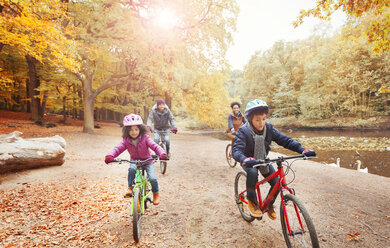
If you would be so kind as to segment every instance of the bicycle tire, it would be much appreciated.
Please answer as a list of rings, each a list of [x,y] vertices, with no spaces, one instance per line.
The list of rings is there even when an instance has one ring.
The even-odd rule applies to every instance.
[[[310,216],[308,212],[302,202],[294,195],[290,194],[286,194],[284,197],[285,206],[287,214],[287,216],[284,215],[283,206],[282,201],[280,205],[280,210],[281,222],[284,238],[288,248],[297,247],[319,247],[319,243],[315,228]],[[290,235],[287,227],[286,218],[288,219],[289,225],[291,229],[292,234]],[[298,215],[301,220],[303,227],[304,231],[302,231],[302,228],[299,222]]]
[[[144,192],[144,196],[146,196],[150,191],[149,184],[147,183],[145,183]],[[146,198],[144,201],[144,209],[146,210],[148,207],[148,202],[149,196],[147,200]]]
[[[161,174],[165,174],[166,173],[167,165],[167,161],[160,161],[160,170]],[[166,146],[164,142],[160,142],[159,144],[164,150],[165,152],[166,150]]]
[[[160,171],[163,175],[164,174],[166,173],[167,163],[166,161],[160,161]]]
[[[140,239],[141,231],[141,218],[142,214],[141,207],[141,193],[139,188],[135,188],[134,192],[133,193],[133,218],[132,222],[133,226],[133,237],[135,242],[138,243]]]
[[[237,161],[234,160],[231,155],[232,149],[232,144],[228,144],[226,148],[226,157],[228,165],[232,168],[234,168],[236,166],[237,162]]]
[[[246,179],[247,175],[246,172],[240,171],[236,176],[234,185],[235,201],[237,205],[241,215],[245,221],[250,222],[251,222],[255,219],[254,217],[250,215],[249,209],[247,204],[243,202],[242,201],[239,196],[239,194],[245,190],[246,190]],[[241,196],[246,199],[246,193],[245,193]]]

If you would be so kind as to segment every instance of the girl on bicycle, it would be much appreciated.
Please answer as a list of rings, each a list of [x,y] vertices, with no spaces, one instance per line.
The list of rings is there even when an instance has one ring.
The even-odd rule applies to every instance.
[[[123,139],[119,145],[117,146],[105,156],[105,162],[110,163],[118,156],[127,149],[132,160],[145,160],[152,157],[151,149],[159,155],[159,159],[163,160],[167,159],[167,155],[164,150],[153,141],[146,132],[147,129],[139,115],[134,114],[130,114],[124,117],[123,122],[122,137]],[[155,168],[154,163],[152,160],[150,163],[145,165],[145,168],[152,187],[153,197],[153,204],[158,205],[160,200],[158,182],[155,173]],[[132,197],[133,180],[134,181],[137,168],[135,164],[130,164],[130,167],[128,171],[128,188],[129,192],[124,197]]]
[[[261,217],[262,213],[257,203],[255,189],[258,178],[258,170],[265,178],[275,172],[275,169],[271,166],[252,168],[256,163],[256,159],[265,159],[271,149],[270,145],[272,141],[283,147],[296,152],[304,154],[306,156],[315,156],[314,150],[304,149],[300,143],[292,139],[281,133],[269,123],[266,122],[266,118],[268,114],[269,110],[267,103],[261,100],[255,99],[247,104],[245,112],[248,122],[239,129],[235,138],[232,151],[232,155],[235,160],[240,162],[242,167],[247,172],[247,179],[246,183],[248,203],[248,207],[252,216],[257,217]],[[272,220],[276,219],[276,214],[273,207],[274,199],[270,204],[267,211],[268,215]],[[279,178],[274,178],[269,182],[271,186],[269,191],[270,193]]]

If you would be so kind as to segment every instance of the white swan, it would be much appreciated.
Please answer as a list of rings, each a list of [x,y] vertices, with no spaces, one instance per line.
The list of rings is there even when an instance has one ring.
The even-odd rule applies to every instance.
[[[340,158],[337,158],[336,161],[337,163],[336,164],[334,163],[326,164],[329,166],[337,168],[340,168]]]
[[[365,173],[368,173],[368,167],[367,167],[363,169],[361,169],[361,161],[360,160],[356,160],[357,166],[357,171]]]

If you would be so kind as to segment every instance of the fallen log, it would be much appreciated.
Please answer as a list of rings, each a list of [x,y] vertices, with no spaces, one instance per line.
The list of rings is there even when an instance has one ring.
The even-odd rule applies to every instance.
[[[62,165],[64,161],[66,141],[60,136],[56,135],[52,137],[36,138],[24,139],[19,136],[23,133],[16,131],[12,132],[12,133],[4,135],[0,135],[0,173],[2,173],[40,167]]]

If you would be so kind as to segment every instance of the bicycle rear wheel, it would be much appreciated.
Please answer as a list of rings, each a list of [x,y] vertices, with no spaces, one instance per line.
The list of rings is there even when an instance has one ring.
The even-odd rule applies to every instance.
[[[250,215],[250,213],[247,202],[246,191],[246,179],[247,177],[246,172],[240,171],[236,176],[234,186],[235,200],[242,217],[248,222],[252,222],[255,218],[254,217]]]
[[[226,158],[228,163],[231,168],[232,166],[232,168],[236,166],[237,162],[238,161],[235,161],[232,157],[232,145],[230,144],[228,144],[226,148]]]
[[[319,243],[317,235],[315,229],[314,225],[308,212],[301,201],[294,195],[290,194],[286,194],[284,197],[285,206],[283,210],[283,202],[281,202],[280,209],[281,222],[283,233],[288,248],[295,247],[319,247]],[[285,214],[284,209],[287,213]]]
[[[167,165],[167,161],[160,161],[160,171],[163,175],[164,174],[166,173]],[[166,150],[166,146],[164,142],[160,142],[160,144],[159,144],[164,150],[165,152]]]
[[[141,218],[142,214],[141,207],[142,206],[141,199],[141,193],[139,188],[135,188],[134,192],[133,193],[133,224],[133,237],[136,243],[138,243],[140,239],[141,231]]]

